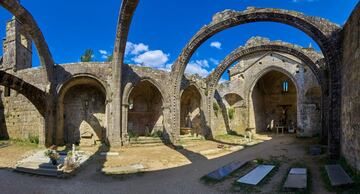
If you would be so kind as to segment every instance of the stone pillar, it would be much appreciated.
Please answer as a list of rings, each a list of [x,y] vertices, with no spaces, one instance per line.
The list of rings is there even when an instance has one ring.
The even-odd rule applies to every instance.
[[[128,111],[129,105],[127,103],[123,103],[122,106],[122,129],[121,133],[122,131],[121,137],[122,145],[127,145],[131,142],[129,142],[128,132],[127,128],[128,130]]]
[[[128,34],[132,18],[133,15],[137,7],[139,0],[123,0],[122,3],[119,15],[118,23],[113,56],[112,69],[113,74],[112,77],[112,92],[113,96],[112,97],[111,112],[110,114],[112,118],[112,127],[109,132],[109,141],[112,146],[117,146],[121,145],[121,138],[122,116],[122,73],[124,62],[123,62]]]

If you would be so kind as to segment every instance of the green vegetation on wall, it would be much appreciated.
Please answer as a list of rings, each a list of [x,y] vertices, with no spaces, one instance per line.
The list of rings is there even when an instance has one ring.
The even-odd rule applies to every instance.
[[[213,102],[213,109],[216,116],[218,116],[218,112],[220,108],[218,104],[215,102]]]
[[[233,120],[234,118],[235,113],[235,109],[233,108],[229,108],[228,111],[228,115],[230,120]]]

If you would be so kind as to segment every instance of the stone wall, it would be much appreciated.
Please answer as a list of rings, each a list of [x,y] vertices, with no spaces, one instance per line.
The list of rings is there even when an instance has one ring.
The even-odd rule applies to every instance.
[[[22,95],[13,90],[10,91],[10,96],[4,97],[4,88],[2,87],[0,91],[1,95],[0,104],[0,128],[1,126],[0,133],[3,138],[20,139],[27,139],[31,136],[39,136],[40,132],[44,126],[43,118],[41,114],[37,110],[35,106],[26,98]]]
[[[315,88],[321,88],[313,72],[297,58],[287,54],[275,52],[257,52],[257,53],[243,57],[235,66],[230,69],[230,81],[224,83],[218,86],[218,91],[220,96],[223,97],[230,93],[235,93],[242,99],[238,105],[234,106],[236,114],[235,118],[228,121],[215,118],[212,122],[212,126],[213,130],[230,128],[239,133],[243,133],[248,128],[252,128],[255,122],[254,118],[249,118],[254,109],[252,100],[251,93],[256,83],[265,73],[271,70],[286,72],[290,79],[295,82],[297,93],[296,104],[297,108],[294,109],[295,113],[297,112],[297,118],[290,119],[293,121],[297,121],[297,127],[299,130],[299,135],[306,136],[312,136],[321,133],[321,109],[321,93],[320,96],[320,101],[318,97],[313,97],[313,92],[307,92]],[[278,98],[273,98],[273,100],[277,101],[281,100]],[[305,93],[309,93],[309,97],[306,97]],[[278,83],[278,87],[281,88],[281,83]],[[226,104],[227,108],[232,108],[227,104]]]
[[[342,112],[341,119],[342,123],[341,140],[341,150],[342,154],[350,164],[360,170],[360,86],[360,17],[360,4],[358,4],[356,8],[345,25],[342,33],[343,37],[342,48],[343,48],[342,65]]]
[[[65,143],[68,144],[92,145],[101,141],[105,139],[106,133],[106,124],[105,105],[106,97],[104,93],[97,87],[85,84],[86,85],[77,85],[69,89],[65,94],[63,103],[64,109],[64,129]]]

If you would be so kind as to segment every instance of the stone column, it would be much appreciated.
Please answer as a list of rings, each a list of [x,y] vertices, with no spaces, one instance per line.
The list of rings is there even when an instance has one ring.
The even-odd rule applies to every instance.
[[[121,135],[122,145],[127,145],[131,142],[129,142],[128,132],[127,128],[128,130],[128,111],[129,105],[127,103],[123,102],[122,107],[122,131],[121,129],[122,134]]]

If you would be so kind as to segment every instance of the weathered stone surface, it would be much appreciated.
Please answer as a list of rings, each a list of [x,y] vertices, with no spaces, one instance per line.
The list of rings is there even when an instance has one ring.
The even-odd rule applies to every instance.
[[[213,72],[207,77],[208,85],[208,109],[210,117],[206,119],[211,123],[211,127],[213,132],[220,129],[230,129],[244,135],[246,129],[253,128],[257,131],[262,131],[268,127],[268,123],[272,120],[278,122],[281,115],[281,108],[277,105],[286,104],[292,104],[288,120],[294,122],[294,128],[298,128],[298,134],[302,136],[310,136],[321,134],[321,100],[322,92],[326,87],[323,83],[323,71],[316,62],[323,56],[310,48],[304,48],[280,41],[274,42],[264,38],[259,37],[255,37],[250,39],[246,45],[237,49],[227,56]],[[274,82],[274,86],[271,90],[269,84],[263,85],[259,88],[268,88],[263,92],[272,94],[265,98],[269,101],[264,110],[257,110],[253,107],[264,100],[255,100],[252,96],[256,89],[255,85],[257,81],[263,83],[270,83]],[[221,108],[231,108],[235,109],[235,118],[228,122],[224,118],[225,114],[214,114],[213,107],[213,96],[216,91],[220,96],[216,99]],[[296,91],[292,87],[293,95],[289,98],[278,91],[278,95],[274,95],[274,91],[280,90],[281,82],[286,79],[293,81],[289,85],[295,85]],[[260,79],[266,76],[265,73],[271,70],[284,73],[285,77],[276,79],[271,75],[271,81],[264,81]],[[228,67],[238,60],[241,60],[236,65],[229,69],[230,80],[219,85],[218,84],[219,79]],[[262,115],[264,112],[272,117],[260,119],[254,119],[254,115]],[[269,128],[274,128],[275,123]],[[292,103],[287,99],[293,99]]]
[[[248,162],[244,161],[239,161],[237,162],[233,162],[222,167],[206,175],[208,177],[216,180],[220,180],[229,175],[246,164]]]
[[[124,53],[132,16],[138,4],[138,0],[127,0],[123,1],[119,17],[113,63],[77,63],[55,66],[47,44],[39,28],[31,14],[16,0],[2,0],[0,4],[12,13],[22,25],[22,31],[35,43],[40,56],[42,68],[18,70],[28,66],[30,62],[22,64],[13,61],[23,52],[17,49],[17,55],[7,55],[12,46],[8,47],[0,61],[8,67],[18,67],[16,72],[10,70],[6,73],[2,71],[0,84],[12,89],[10,97],[2,97],[3,107],[4,112],[8,111],[9,115],[0,115],[0,119],[6,124],[7,128],[2,127],[0,137],[8,136],[24,138],[31,133],[38,133],[41,139],[46,139],[48,143],[57,143],[63,136],[55,126],[61,126],[63,122],[59,118],[63,117],[61,109],[62,104],[58,100],[59,90],[69,82],[85,84],[90,84],[73,78],[79,75],[101,83],[105,91],[105,114],[107,119],[102,125],[106,130],[104,140],[114,145],[125,144],[127,140],[129,95],[134,87],[142,81],[148,80],[159,89],[162,95],[162,106],[164,138],[175,143],[179,140],[181,121],[181,93],[189,86],[196,85],[201,95],[201,121],[204,129],[203,135],[209,138],[213,135],[226,132],[226,127],[231,121],[220,114],[218,118],[213,118],[212,112],[213,96],[219,99],[223,97],[236,107],[236,114],[239,121],[235,126],[248,127],[248,120],[245,115],[248,95],[239,96],[246,100],[237,100],[231,96],[222,96],[215,91],[219,76],[226,66],[221,66],[221,71],[214,71],[215,81],[205,83],[202,79],[184,76],[185,68],[192,55],[201,44],[217,33],[234,26],[250,22],[265,21],[285,23],[301,30],[306,33],[318,43],[323,53],[323,57],[309,49],[305,49],[278,41],[274,42],[264,39],[251,39],[245,47],[253,48],[243,51],[244,55],[260,50],[253,49],[256,48],[265,49],[259,45],[273,44],[265,47],[268,51],[281,51],[290,54],[294,54],[309,65],[309,69],[314,73],[322,89],[321,96],[311,95],[304,104],[298,106],[301,114],[299,126],[304,132],[311,131],[306,129],[316,128],[316,132],[319,125],[313,125],[318,119],[322,119],[321,125],[324,137],[329,136],[329,151],[333,157],[338,156],[341,136],[342,153],[354,167],[358,167],[359,147],[357,142],[359,138],[359,107],[359,70],[358,66],[359,56],[359,4],[353,13],[340,34],[341,27],[321,18],[308,16],[301,13],[286,10],[262,8],[249,8],[243,11],[226,10],[214,15],[212,22],[199,30],[182,51],[172,67],[171,73],[142,67],[131,67],[123,63]],[[309,94],[318,94],[318,89],[309,88]],[[10,44],[11,38],[13,32],[9,31],[6,43]],[[212,120],[216,123],[225,123],[219,125],[218,129],[213,129]],[[314,102],[321,98],[321,108]],[[323,113],[320,117],[317,111],[320,109]],[[28,53],[23,59],[30,59]],[[340,124],[342,128],[340,136]]]
[[[331,185],[334,186],[339,186],[343,185],[352,184],[353,182],[349,175],[348,175],[340,165],[326,165],[325,168],[328,176],[330,180]]]
[[[360,5],[359,3],[344,26],[342,33],[342,67],[341,71],[342,77],[342,83],[341,87],[342,93],[341,99],[342,101],[341,106],[342,110],[341,119],[342,128],[341,133],[341,153],[347,160],[350,165],[359,170],[360,170],[360,94],[360,26],[359,22],[360,18]]]
[[[304,168],[292,168],[290,171],[286,180],[283,187],[285,188],[306,189],[307,187],[307,170]]]
[[[237,180],[237,182],[246,184],[255,185],[256,185],[262,181],[272,170],[275,166],[271,165],[259,165],[254,169],[244,176]]]

